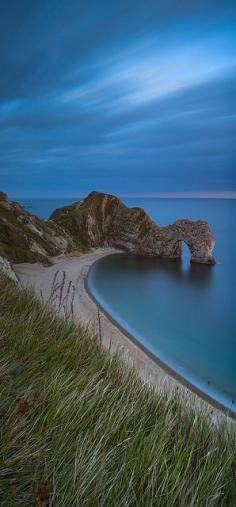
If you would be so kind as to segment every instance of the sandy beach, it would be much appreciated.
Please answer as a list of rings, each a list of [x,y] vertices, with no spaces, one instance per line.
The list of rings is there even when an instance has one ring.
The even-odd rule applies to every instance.
[[[23,287],[32,288],[39,299],[53,306],[58,313],[67,318],[73,318],[79,322],[89,325],[92,331],[100,335],[101,343],[113,353],[119,350],[124,360],[132,364],[145,382],[162,392],[174,393],[177,389],[184,401],[184,406],[193,405],[197,411],[202,409],[210,415],[212,420],[218,422],[229,415],[234,416],[228,413],[214,401],[181,378],[163,364],[115,322],[95,300],[88,290],[86,281],[88,272],[92,264],[102,257],[120,252],[112,248],[100,248],[92,250],[88,253],[71,256],[62,256],[55,258],[52,266],[45,267],[37,263],[32,264],[24,263],[14,265],[14,269]]]

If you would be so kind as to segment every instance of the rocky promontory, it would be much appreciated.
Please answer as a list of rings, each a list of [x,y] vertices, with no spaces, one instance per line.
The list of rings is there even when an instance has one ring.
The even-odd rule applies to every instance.
[[[181,257],[181,248],[183,242],[187,244],[191,253],[191,262],[210,264],[215,263],[212,253],[215,242],[214,237],[207,222],[202,220],[194,221],[183,219],[165,227],[160,226],[150,219],[147,213],[141,208],[129,208],[116,197],[112,195],[95,192],[91,192],[84,200],[56,210],[47,221],[41,219],[31,214],[16,202],[10,202],[5,193],[0,193],[0,257],[14,263],[23,262],[38,262],[49,263],[53,257],[78,250],[83,251],[98,247],[115,247],[132,253],[177,259]]]
[[[176,259],[181,257],[181,248],[183,242],[187,244],[191,254],[191,261],[210,265],[215,263],[212,253],[215,243],[215,239],[207,222],[201,220],[193,221],[186,219],[178,220],[172,224],[165,227],[161,227],[153,221],[142,208],[129,208],[116,197],[112,195],[95,192],[91,192],[84,200],[57,210],[51,215],[50,219],[66,230],[75,241],[79,239],[86,248],[105,246],[116,247],[137,254],[149,255]]]

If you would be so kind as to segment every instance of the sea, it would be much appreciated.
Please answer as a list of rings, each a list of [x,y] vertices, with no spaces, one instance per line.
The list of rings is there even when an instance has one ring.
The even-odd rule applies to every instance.
[[[236,412],[236,215],[236,199],[183,198],[127,198],[122,200],[129,206],[141,206],[160,225],[166,225],[180,218],[207,220],[217,241],[213,253],[217,262],[215,266],[190,264],[188,247],[184,244],[182,261],[165,260],[128,254],[118,254],[101,259],[91,268],[88,281],[91,292],[109,314],[145,347],[185,379],[229,409]],[[21,199],[20,202],[32,213],[47,219],[56,208],[72,203],[74,199]]]

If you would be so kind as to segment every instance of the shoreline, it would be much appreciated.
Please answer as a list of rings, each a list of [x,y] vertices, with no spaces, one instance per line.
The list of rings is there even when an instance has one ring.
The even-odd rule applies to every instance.
[[[55,278],[62,281],[59,285],[60,290],[66,294],[69,286],[73,286],[73,294],[68,302],[69,308],[73,304],[73,317],[78,321],[90,326],[96,334],[101,334],[101,344],[112,352],[121,351],[122,358],[132,364],[141,378],[158,390],[171,393],[179,391],[184,399],[185,404],[200,410],[204,408],[205,412],[209,414],[211,418],[218,420],[222,418],[236,419],[236,414],[232,411],[190,382],[170,367],[150,351],[138,340],[122,327],[102,306],[91,292],[88,286],[88,277],[91,266],[102,257],[122,252],[118,249],[106,248],[101,248],[88,253],[75,256],[67,256],[54,259],[54,264],[46,268],[39,264],[30,264],[26,263],[14,265],[14,269],[24,287],[32,287],[38,297],[45,302],[49,302],[61,315],[57,297],[51,299]],[[98,312],[100,313],[98,324]]]
[[[99,309],[113,325],[119,329],[126,337],[138,347],[153,361],[162,369],[175,380],[188,389],[192,392],[196,394],[203,400],[207,402],[215,409],[222,411],[226,415],[232,418],[232,419],[236,419],[236,413],[232,411],[199,388],[188,380],[183,376],[177,372],[166,363],[148,349],[145,345],[122,326],[119,322],[115,320],[96,298],[92,293],[89,287],[88,282],[88,278],[91,267],[98,261],[95,261],[90,267],[88,271],[84,282],[86,291],[91,299],[92,299]]]

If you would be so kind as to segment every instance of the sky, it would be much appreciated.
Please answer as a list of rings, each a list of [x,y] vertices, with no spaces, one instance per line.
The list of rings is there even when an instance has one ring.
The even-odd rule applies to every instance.
[[[161,193],[232,193],[236,190],[236,1],[232,0],[93,0],[89,2],[80,0],[0,0],[1,13],[0,20],[0,189],[15,197],[71,197],[84,195],[93,190],[125,195],[153,195]]]

